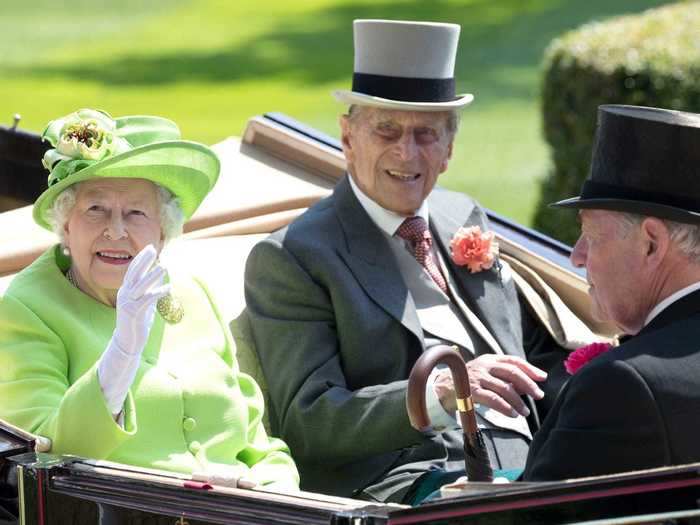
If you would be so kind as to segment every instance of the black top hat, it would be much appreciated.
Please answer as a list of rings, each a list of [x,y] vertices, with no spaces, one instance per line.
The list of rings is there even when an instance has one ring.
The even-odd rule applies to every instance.
[[[551,206],[584,209],[601,209],[642,214],[685,223],[700,223],[700,115],[691,113],[655,108],[619,105],[601,105],[598,111],[598,125],[592,159],[590,175],[583,185],[580,196],[556,202]]]

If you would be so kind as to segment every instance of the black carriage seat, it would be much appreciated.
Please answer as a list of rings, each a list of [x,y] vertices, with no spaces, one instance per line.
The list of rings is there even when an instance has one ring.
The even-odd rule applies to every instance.
[[[41,160],[46,150],[51,146],[47,143],[42,142],[39,135],[18,129],[19,115],[15,115],[15,123],[11,126],[0,126],[0,211],[13,209],[33,202],[45,188],[48,174],[42,165]]]

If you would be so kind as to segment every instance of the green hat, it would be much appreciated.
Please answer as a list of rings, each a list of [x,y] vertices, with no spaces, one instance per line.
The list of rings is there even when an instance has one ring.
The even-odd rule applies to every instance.
[[[136,178],[149,180],[168,189],[179,199],[185,219],[189,219],[215,184],[219,174],[220,164],[218,157],[209,147],[195,142],[180,140],[180,133],[176,124],[169,120],[154,116],[128,116],[114,119],[105,112],[88,109],[82,109],[67,116],[51,121],[41,137],[55,147],[47,151],[43,159],[44,166],[49,170],[48,189],[39,196],[34,205],[33,218],[42,228],[51,229],[47,214],[57,196],[66,188],[81,181],[99,178]]]

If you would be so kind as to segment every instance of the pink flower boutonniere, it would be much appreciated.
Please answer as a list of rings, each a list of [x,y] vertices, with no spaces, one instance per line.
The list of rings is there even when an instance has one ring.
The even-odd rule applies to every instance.
[[[460,227],[453,237],[450,243],[451,253],[453,262],[458,265],[467,267],[472,274],[492,267],[498,254],[498,244],[494,239],[494,233],[489,231],[487,232],[482,232],[479,226],[466,227]]]
[[[581,367],[599,355],[606,352],[614,347],[608,343],[596,342],[579,348],[572,352],[570,354],[564,363],[567,372],[571,375],[575,374]]]

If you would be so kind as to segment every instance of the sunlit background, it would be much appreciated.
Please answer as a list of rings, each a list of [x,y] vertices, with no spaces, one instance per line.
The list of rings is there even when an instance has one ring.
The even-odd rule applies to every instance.
[[[285,0],[113,0],[1,0],[0,5],[0,124],[10,124],[14,113],[22,114],[21,128],[41,132],[48,120],[83,107],[101,108],[116,116],[131,114],[158,114],[178,122],[185,138],[213,144],[231,135],[240,135],[249,117],[266,112],[279,111],[337,137],[337,115],[345,109],[329,96],[332,89],[349,87],[352,73],[352,20],[356,18],[383,18],[456,22],[462,26],[457,66],[458,91],[475,93],[475,102],[465,110],[452,164],[440,182],[445,186],[475,195],[484,205],[526,224],[531,224],[540,180],[548,170],[548,152],[541,137],[539,100],[540,68],[544,49],[553,38],[584,23],[664,4],[661,0],[300,0],[292,2]]]

